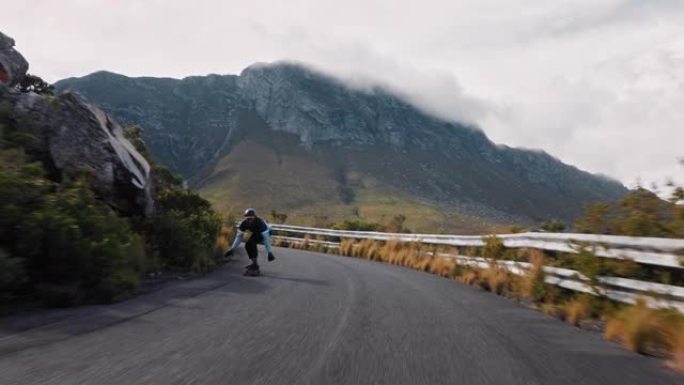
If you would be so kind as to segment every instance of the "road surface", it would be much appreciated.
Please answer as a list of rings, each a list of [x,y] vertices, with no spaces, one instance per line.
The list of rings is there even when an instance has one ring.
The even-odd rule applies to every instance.
[[[640,356],[603,340],[599,334],[576,328],[492,294],[439,277],[386,264],[295,250],[278,249],[276,262],[262,262],[263,277],[252,278],[240,276],[247,259],[243,255],[204,278],[168,284],[155,291],[118,304],[48,312],[34,317],[0,320],[0,385],[59,384],[483,384],[684,384],[684,377],[667,369],[661,360]]]

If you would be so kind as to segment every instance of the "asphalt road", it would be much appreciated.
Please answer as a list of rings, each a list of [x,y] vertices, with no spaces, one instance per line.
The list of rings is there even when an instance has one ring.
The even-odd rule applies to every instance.
[[[667,369],[661,360],[640,356],[603,340],[599,334],[581,330],[492,294],[426,273],[368,261],[278,248],[276,262],[262,264],[263,277],[241,277],[246,260],[243,255],[205,278],[169,284],[154,292],[112,306],[92,306],[0,321],[0,384],[167,384],[596,384],[684,384],[684,377]]]

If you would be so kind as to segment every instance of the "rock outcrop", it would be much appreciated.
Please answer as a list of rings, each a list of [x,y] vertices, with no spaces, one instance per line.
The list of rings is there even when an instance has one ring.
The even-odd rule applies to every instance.
[[[0,58],[11,70],[10,81],[5,84],[0,84],[0,103],[10,114],[9,118],[21,125],[20,129],[34,138],[32,150],[38,158],[49,164],[51,169],[59,173],[59,177],[78,171],[90,172],[93,187],[99,196],[112,207],[123,214],[130,215],[138,214],[151,215],[154,208],[152,193],[153,184],[150,175],[150,166],[144,158],[123,135],[122,127],[102,110],[83,101],[75,93],[65,93],[57,97],[37,94],[32,92],[22,92],[12,87],[25,73],[28,66],[22,56],[12,48],[14,42],[0,32]]]
[[[24,77],[28,69],[28,63],[24,57],[19,52],[14,49],[15,44],[14,40],[1,32],[0,33],[0,84],[11,87],[19,84]]]

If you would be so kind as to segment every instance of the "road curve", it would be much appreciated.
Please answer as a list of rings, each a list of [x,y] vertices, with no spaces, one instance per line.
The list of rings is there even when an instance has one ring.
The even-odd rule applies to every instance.
[[[40,319],[0,320],[0,384],[368,384],[684,384],[684,377],[668,370],[660,360],[640,356],[603,340],[599,334],[583,331],[489,293],[442,278],[404,268],[362,260],[278,248],[276,262],[262,264],[263,277],[249,278],[240,276],[246,260],[243,255],[205,278],[167,285],[156,291],[116,305],[86,307],[40,315]]]

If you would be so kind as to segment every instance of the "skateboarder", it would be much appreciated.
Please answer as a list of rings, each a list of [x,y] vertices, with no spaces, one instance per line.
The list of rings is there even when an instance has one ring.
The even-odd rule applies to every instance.
[[[230,255],[239,246],[243,239],[245,232],[249,231],[251,235],[245,245],[248,256],[252,263],[246,267],[248,273],[259,273],[259,266],[257,262],[258,252],[257,245],[260,243],[264,244],[268,254],[268,261],[273,261],[275,258],[272,252],[272,248],[270,240],[270,226],[262,219],[257,216],[255,209],[249,208],[244,211],[244,219],[238,226],[238,231],[235,239],[230,249],[226,252],[226,256]]]

